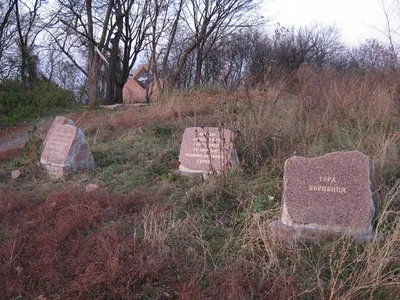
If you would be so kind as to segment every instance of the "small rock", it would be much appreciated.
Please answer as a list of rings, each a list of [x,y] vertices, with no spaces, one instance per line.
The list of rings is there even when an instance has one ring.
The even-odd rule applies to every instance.
[[[14,179],[16,179],[21,175],[21,171],[19,170],[15,170],[11,172],[12,179],[16,180]]]
[[[89,183],[86,187],[86,192],[88,193],[93,192],[99,190],[99,186],[95,184],[90,183],[90,185]]]
[[[19,266],[14,269],[16,270],[18,275],[20,275],[22,273],[23,269],[21,266]]]

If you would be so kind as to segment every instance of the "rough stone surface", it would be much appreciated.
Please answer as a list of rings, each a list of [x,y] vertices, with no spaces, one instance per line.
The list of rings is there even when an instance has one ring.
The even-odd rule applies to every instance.
[[[21,176],[21,171],[19,170],[14,170],[13,172],[12,170],[11,176],[13,180],[14,178],[14,180],[18,178],[19,178],[20,174]]]
[[[85,189],[87,193],[95,192],[95,191],[99,190],[99,186],[95,184],[94,184],[91,183],[87,185]]]
[[[48,137],[51,136],[52,132],[54,131],[56,126],[68,124],[70,125],[74,125],[74,122],[71,120],[63,116],[57,116],[53,122],[51,126],[46,135],[46,137],[44,143],[46,144]]]
[[[184,175],[188,174],[199,173],[209,174],[211,173],[223,171],[230,166],[238,163],[236,151],[233,147],[233,141],[234,137],[232,132],[227,129],[221,129],[213,127],[192,127],[190,128],[186,128],[182,140],[179,157],[180,164],[179,169],[180,173]]]
[[[152,79],[147,65],[142,65],[133,76],[131,76],[124,86],[123,89],[123,100],[124,104],[146,103],[150,102],[148,100],[149,92],[153,98],[157,97],[158,93],[158,88],[156,83]]]
[[[41,162],[44,168],[52,178],[59,178],[69,173],[93,167],[94,163],[93,158],[89,150],[89,146],[86,142],[83,132],[78,128],[67,123],[61,124],[57,123],[53,123],[46,137],[46,143],[41,158]],[[55,121],[60,122],[60,118],[57,117]]]
[[[322,231],[339,234],[348,234],[356,236],[371,236],[372,228],[372,219],[374,212],[374,206],[370,184],[370,170],[368,157],[359,151],[352,151],[348,152],[336,152],[315,158],[293,157],[286,160],[284,171],[282,215],[280,224],[275,221],[272,225],[276,228],[281,228],[287,226],[291,228],[309,231]]]

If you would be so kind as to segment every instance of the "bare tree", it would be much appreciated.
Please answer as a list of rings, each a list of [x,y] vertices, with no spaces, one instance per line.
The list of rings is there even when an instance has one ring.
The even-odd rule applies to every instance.
[[[58,21],[63,25],[59,29],[58,33],[53,32],[51,33],[55,41],[63,52],[88,78],[89,102],[93,104],[100,99],[100,71],[103,65],[107,63],[105,56],[105,52],[109,45],[113,29],[111,22],[115,0],[105,1],[86,0],[83,2],[79,2],[72,0],[67,1],[59,1]],[[87,68],[81,65],[78,53],[70,51],[74,48],[78,49],[83,47],[87,52]]]
[[[0,25],[0,78],[8,77],[19,78],[23,84],[25,88],[33,88],[35,81],[44,75],[40,73],[39,64],[39,56],[41,47],[37,41],[39,38],[42,43],[41,31],[48,25],[52,18],[47,19],[43,18],[45,11],[45,1],[39,0],[30,1],[10,0],[8,2],[0,5],[1,24]]]
[[[170,81],[174,86],[178,81],[180,75],[193,51],[196,50],[196,62],[194,82],[196,86],[201,83],[201,79],[203,63],[207,52],[223,35],[227,35],[235,28],[248,25],[249,21],[245,16],[257,6],[257,2],[250,0],[189,0],[183,4],[182,12],[180,12],[181,18],[181,24],[177,26],[176,32],[181,28],[181,32],[186,32],[181,36],[182,40],[176,40],[176,34],[174,44],[178,43],[181,48],[185,45],[181,52],[173,60],[175,63],[175,67],[169,69],[174,70],[170,77]],[[170,55],[171,51],[166,54]]]
[[[169,77],[171,73],[170,66],[170,55],[173,49],[177,32],[178,32],[183,6],[186,0],[150,0],[150,8],[149,10],[150,24],[148,57],[150,66],[150,70],[158,85],[160,85],[159,77],[163,77],[165,81],[169,81]]]
[[[310,27],[301,27],[296,30],[294,27],[288,29],[283,27],[278,29],[275,33],[274,50],[276,56],[275,58],[278,64],[289,69],[297,69],[304,63],[310,63],[320,67],[326,65],[331,57],[335,56],[337,52],[341,50],[343,46],[340,41],[340,32],[336,27],[329,26],[314,25]]]
[[[117,86],[118,92],[118,102],[122,102],[122,90],[123,86],[128,79],[130,73],[137,60],[139,55],[145,48],[147,44],[147,39],[151,25],[152,20],[150,12],[151,6],[150,0],[125,0],[122,2],[123,18],[123,25],[121,38],[122,46],[122,65],[121,76]]]
[[[184,1],[186,0],[178,0],[174,6],[175,10],[173,13],[173,17],[171,18],[172,22],[171,25],[171,29],[168,33],[168,41],[166,46],[163,60],[162,64],[163,76],[167,77],[170,73],[168,69],[168,62],[173,44],[175,40],[176,35],[178,28],[179,22],[181,18],[183,6],[185,2]]]
[[[59,1],[60,8],[58,12],[59,19],[62,24],[57,33],[53,29],[50,33],[61,50],[82,73],[88,78],[89,102],[94,104],[96,100],[101,100],[105,104],[111,104],[117,102],[122,102],[122,89],[136,60],[139,53],[143,50],[145,38],[149,27],[148,6],[149,0],[86,0],[78,3],[74,0]],[[85,58],[83,61],[81,52],[86,52]]]
[[[13,6],[15,29],[14,45],[19,53],[18,60],[19,75],[23,84],[26,88],[32,88],[37,78],[38,80],[38,62],[39,58],[36,47],[36,41],[43,28],[47,26],[47,23],[42,20],[40,13],[45,2],[41,0],[35,0],[30,2],[26,2],[19,0],[14,0]]]
[[[9,68],[7,66],[5,62],[4,53],[10,46],[13,41],[12,37],[13,37],[14,28],[13,23],[13,12],[15,5],[15,0],[10,0],[1,4],[0,5],[0,78],[8,77],[8,72]]]
[[[356,48],[354,48],[349,52],[350,64],[351,68],[356,68],[371,72],[382,72],[391,70],[397,66],[397,62],[396,57],[390,44],[385,44],[374,39],[370,39]]]
[[[397,51],[400,44],[400,0],[378,0],[382,10],[383,17],[380,23],[375,28],[385,36],[388,40],[390,46],[395,53],[396,49]]]

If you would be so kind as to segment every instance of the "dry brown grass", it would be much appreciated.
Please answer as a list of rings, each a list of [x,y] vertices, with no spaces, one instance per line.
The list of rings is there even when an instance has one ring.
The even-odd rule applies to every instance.
[[[67,116],[75,121],[77,126],[81,127],[84,131],[93,134],[99,134],[103,136],[107,139],[116,139],[128,129],[138,128],[167,121],[179,121],[188,116],[193,116],[212,113],[212,106],[221,99],[221,95],[217,94],[202,94],[198,92],[190,92],[186,93],[175,93],[156,102],[149,106],[137,107],[114,111],[103,110],[99,111],[87,111],[77,114],[73,113]]]
[[[23,151],[22,146],[17,147],[19,148],[6,149],[8,150],[2,151],[0,153],[0,160],[6,160],[11,159],[15,157],[21,156]]]
[[[99,166],[94,170],[53,184],[29,172],[18,182],[8,182],[0,185],[0,294],[7,298],[88,299],[389,299],[400,298],[400,238],[399,133],[398,78],[392,74],[341,74],[333,71],[304,68],[289,78],[270,83],[263,90],[232,93],[175,93],[150,106],[118,111],[90,111],[69,116],[85,131]],[[268,223],[279,218],[283,167],[284,161],[293,154],[311,156],[342,150],[359,150],[369,155],[371,162],[371,179],[377,211],[374,222],[377,238],[360,246],[348,237],[328,238],[314,244],[283,243],[275,239],[268,228]],[[186,126],[221,125],[235,131],[241,166],[224,175],[204,182],[195,178],[181,178],[174,174],[181,135]],[[81,177],[86,177],[102,186],[102,191],[86,194]]]

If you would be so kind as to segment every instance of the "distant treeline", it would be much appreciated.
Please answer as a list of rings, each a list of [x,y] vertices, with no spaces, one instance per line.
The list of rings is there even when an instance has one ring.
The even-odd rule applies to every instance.
[[[286,74],[306,64],[319,68],[333,68],[337,70],[355,70],[361,72],[385,72],[398,68],[398,54],[391,38],[387,44],[374,40],[369,40],[355,48],[349,48],[341,42],[339,30],[332,26],[316,25],[299,28],[278,26],[273,30],[267,29],[265,20],[259,16],[260,4],[257,0],[91,0],[84,1],[66,0],[45,1],[37,0],[26,3],[19,0],[9,0],[0,5],[0,80],[10,79],[19,81],[24,89],[32,90],[39,81],[55,82],[60,88],[72,90],[80,102],[111,104],[122,101],[122,89],[134,67],[142,63],[147,63],[154,77],[163,79],[169,87],[187,89],[210,86],[226,89],[262,85],[270,80]]]

